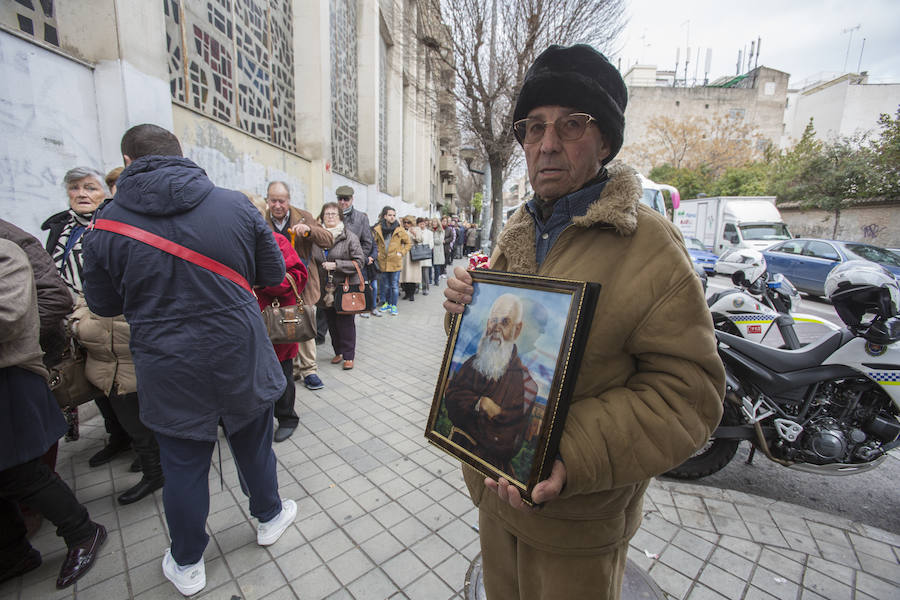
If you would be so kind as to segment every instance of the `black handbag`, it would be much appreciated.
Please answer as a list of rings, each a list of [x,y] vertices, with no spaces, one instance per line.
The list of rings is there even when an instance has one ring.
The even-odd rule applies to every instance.
[[[353,261],[360,281],[359,285],[352,286],[346,278],[342,285],[336,286],[334,293],[334,302],[333,307],[338,314],[356,314],[373,310],[371,288],[369,284],[363,277],[357,262]]]
[[[414,244],[410,251],[410,259],[414,261],[431,260],[433,251],[432,248],[425,244]]]
[[[275,344],[287,344],[307,341],[315,337],[316,333],[315,317],[312,312],[305,307],[293,277],[289,273],[285,274],[298,304],[290,306],[281,306],[278,298],[274,298],[271,305],[263,308],[262,315],[270,340]]]

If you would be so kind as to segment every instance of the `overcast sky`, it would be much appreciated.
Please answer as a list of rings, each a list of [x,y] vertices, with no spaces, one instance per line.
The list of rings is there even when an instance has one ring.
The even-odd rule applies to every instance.
[[[820,72],[843,72],[846,63],[846,71],[856,71],[862,49],[861,70],[869,72],[870,83],[900,83],[900,0],[801,0],[789,1],[758,0],[754,2],[726,0],[626,0],[630,21],[617,43],[620,53],[609,52],[614,62],[620,57],[623,75],[634,63],[655,64],[660,69],[674,69],[676,50],[680,46],[679,77],[683,77],[686,45],[691,47],[691,62],[688,69],[688,79],[694,78],[698,47],[701,51],[698,74],[702,84],[707,48],[713,49],[709,79],[735,74],[738,51],[749,52],[750,42],[762,38],[759,64],[790,73],[792,87]],[[851,34],[842,31],[858,26]]]

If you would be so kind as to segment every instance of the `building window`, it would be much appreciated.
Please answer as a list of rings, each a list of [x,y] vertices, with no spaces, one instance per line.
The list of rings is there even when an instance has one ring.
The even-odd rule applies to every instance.
[[[59,41],[53,0],[6,0],[0,8],[0,23],[26,34],[37,40],[59,47]]]
[[[331,44],[332,161],[334,171],[350,177],[356,177],[358,169],[358,134],[357,25],[357,0],[332,0],[330,24]]]
[[[207,115],[235,126],[253,136],[292,151],[296,149],[292,47],[291,0],[266,1],[260,0],[208,0],[203,3],[178,0],[164,0],[170,91],[173,99],[182,102]]]

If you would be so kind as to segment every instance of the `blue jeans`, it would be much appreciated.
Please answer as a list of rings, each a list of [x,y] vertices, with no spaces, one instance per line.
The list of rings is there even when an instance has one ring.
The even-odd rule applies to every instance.
[[[378,304],[379,306],[386,302],[391,305],[397,305],[399,294],[399,286],[400,270],[393,272],[380,272],[379,277],[378,293],[379,295]]]

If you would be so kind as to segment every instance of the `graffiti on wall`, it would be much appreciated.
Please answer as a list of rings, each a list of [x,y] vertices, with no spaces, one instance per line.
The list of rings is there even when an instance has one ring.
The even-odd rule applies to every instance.
[[[78,165],[102,169],[107,165],[102,164],[93,78],[89,68],[46,51],[36,51],[30,43],[4,32],[0,32],[0,76],[4,83],[3,99],[0,103],[0,218],[11,222],[42,240],[46,234],[40,231],[40,226],[47,217],[66,208],[67,203],[61,180],[67,170]]]
[[[879,233],[885,229],[884,226],[876,223],[872,223],[862,227],[863,237],[867,239],[872,239],[877,238]]]

